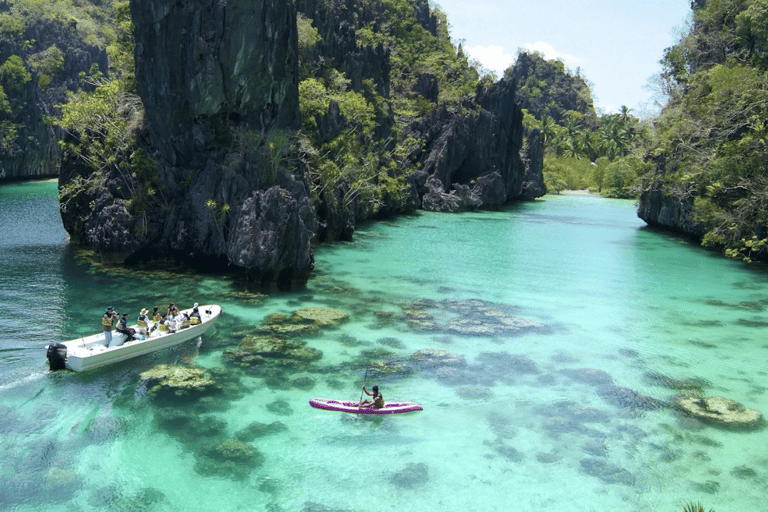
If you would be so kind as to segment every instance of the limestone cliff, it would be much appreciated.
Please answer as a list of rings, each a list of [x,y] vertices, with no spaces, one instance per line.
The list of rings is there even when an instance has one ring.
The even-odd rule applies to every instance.
[[[526,164],[523,159],[541,161],[541,139],[533,138],[527,146],[535,152],[522,154],[523,146],[522,110],[515,102],[515,82],[502,80],[485,90],[479,91],[475,100],[479,110],[469,109],[463,115],[441,110],[424,124],[427,145],[422,168],[417,179],[420,185],[419,194],[422,198],[422,207],[427,210],[452,211],[481,207],[497,207],[516,199],[532,199],[545,193],[540,168],[531,170],[526,179]]]
[[[171,0],[131,1],[131,10],[135,28],[137,84],[147,113],[147,127],[161,182],[166,186],[172,201],[157,240],[146,240],[144,252],[170,250],[178,254],[213,259],[221,258],[243,269],[259,282],[303,280],[313,265],[309,240],[316,224],[305,184],[283,169],[269,156],[269,135],[297,128],[300,116],[298,107],[295,4],[281,0],[199,0],[181,3]]]
[[[9,101],[7,110],[0,109],[0,123],[7,122],[11,125],[3,125],[4,129],[12,128],[16,132],[14,137],[0,141],[0,182],[6,181],[57,177],[62,157],[59,144],[62,133],[47,119],[56,115],[56,105],[65,102],[67,91],[77,91],[81,86],[79,75],[89,71],[94,65],[103,74],[108,74],[107,55],[105,50],[85,41],[74,22],[65,23],[48,19],[40,19],[25,27],[18,37],[8,37],[6,33],[0,40],[0,66],[13,57],[20,59],[29,79],[20,80],[16,77],[5,80],[0,75],[0,83]]]
[[[157,258],[181,259],[208,268],[241,270],[259,284],[288,286],[305,281],[313,267],[312,242],[351,238],[357,224],[364,220],[410,212],[418,208],[447,211],[500,206],[514,199],[532,199],[544,194],[541,139],[536,132],[525,139],[520,108],[515,102],[515,82],[505,80],[475,89],[472,84],[460,104],[442,99],[439,78],[415,60],[407,74],[399,61],[398,76],[393,78],[393,51],[374,30],[361,40],[359,28],[386,25],[389,2],[327,2],[319,0],[190,0],[130,0],[134,26],[136,83],[147,117],[133,121],[139,130],[130,164],[95,173],[69,154],[62,168],[62,218],[74,241],[99,250],[106,259],[129,262]],[[316,85],[320,105],[306,125],[299,110],[299,62],[297,4],[306,30],[316,32],[316,42],[304,48],[302,65]],[[409,0],[405,5],[416,24],[399,27],[407,34],[416,34],[437,47],[438,22],[426,0]],[[322,155],[352,146],[341,168],[318,156],[310,163],[307,154]],[[395,113],[396,94],[425,115]],[[351,115],[345,100],[353,101],[358,115],[371,117],[367,128]],[[324,165],[339,172],[339,178],[322,182]],[[293,145],[300,126],[306,145]],[[474,71],[459,61],[458,70],[470,77]],[[334,82],[331,89],[325,89],[322,80]],[[458,60],[452,48],[446,58]]]

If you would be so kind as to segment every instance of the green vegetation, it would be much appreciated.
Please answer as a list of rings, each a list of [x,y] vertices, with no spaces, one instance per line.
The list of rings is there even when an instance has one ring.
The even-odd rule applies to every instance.
[[[38,86],[41,90],[45,90],[50,84],[52,79],[61,72],[65,61],[65,56],[64,52],[54,45],[52,45],[44,51],[30,55],[27,60],[29,64],[39,76]]]
[[[89,43],[102,48],[106,47],[114,41],[116,37],[113,22],[113,7],[116,2],[109,0],[11,0],[8,5],[10,10],[0,14],[0,33],[3,37],[13,41],[24,43],[23,38],[25,27],[41,24],[46,24],[63,27],[67,31],[76,32],[79,37]],[[35,41],[26,41],[28,46],[34,45]]]
[[[0,65],[0,155],[22,154],[29,146],[39,144],[30,133],[40,132],[39,127],[49,121],[37,104],[42,100],[50,108],[54,107],[53,103],[61,101],[63,81],[74,77],[63,76],[68,53],[79,46],[94,45],[101,48],[116,48],[120,43],[120,39],[125,33],[121,24],[127,15],[129,23],[128,1],[120,2],[113,0],[10,0],[3,4],[3,10],[0,14],[0,39],[4,40],[16,52]],[[122,61],[132,59],[132,53],[124,53],[111,51],[111,62],[116,65],[111,71],[117,71],[122,66],[133,66]],[[24,36],[28,28],[43,36],[38,40],[26,40]],[[28,124],[24,127],[20,124],[23,117]],[[53,87],[53,93],[47,93]]]
[[[0,67],[0,134],[0,150],[10,151],[13,147],[20,127],[19,115],[26,105],[26,96],[24,92],[25,86],[31,81],[32,77],[26,67],[22,58],[17,55],[11,55]]]
[[[68,151],[75,155],[94,172],[90,177],[76,180],[72,186],[61,191],[60,198],[63,205],[81,192],[90,197],[95,189],[106,186],[105,180],[108,175],[116,173],[121,178],[118,188],[124,198],[128,199],[127,210],[139,218],[139,226],[146,226],[148,210],[153,207],[165,208],[169,202],[163,195],[163,186],[159,182],[157,165],[135,141],[144,122],[145,112],[141,100],[137,94],[133,63],[133,40],[129,4],[125,1],[113,3],[116,25],[115,38],[108,48],[110,54],[121,56],[112,61],[113,79],[104,78],[94,64],[89,74],[81,77],[84,87],[74,93],[69,93],[67,103],[57,106],[61,111],[61,117],[57,122],[67,133],[69,137],[59,143]]]
[[[436,21],[434,34],[421,25],[414,13],[415,2],[408,0],[360,0],[347,3],[343,16],[356,24],[355,41],[358,48],[382,49],[389,52],[390,72],[390,95],[381,90],[384,83],[367,78],[356,84],[341,70],[331,66],[328,58],[317,57],[313,49],[323,44],[321,33],[314,21],[301,13],[298,18],[301,75],[299,89],[302,129],[297,142],[300,157],[308,174],[313,200],[317,202],[336,190],[344,190],[342,201],[350,208],[355,201],[365,217],[376,214],[384,204],[402,204],[407,198],[406,176],[415,170],[412,156],[420,150],[422,143],[407,132],[413,123],[441,107],[462,111],[462,101],[473,98],[480,80],[480,73],[451,42],[446,16],[438,8],[431,11]],[[419,81],[435,84],[436,97],[429,98],[418,89]]]
[[[646,190],[654,181],[666,195],[693,202],[693,218],[704,225],[703,245],[722,249],[726,255],[748,261],[768,258],[768,74],[768,0],[712,0],[694,4],[694,21],[691,31],[675,46],[667,49],[662,60],[663,70],[656,82],[669,98],[669,103],[657,120],[647,148],[648,156],[655,164],[655,169],[644,176]]]
[[[705,512],[705,510],[703,506],[699,503],[697,503],[691,502],[683,506],[683,512]],[[714,509],[710,509],[709,512],[714,512]]]

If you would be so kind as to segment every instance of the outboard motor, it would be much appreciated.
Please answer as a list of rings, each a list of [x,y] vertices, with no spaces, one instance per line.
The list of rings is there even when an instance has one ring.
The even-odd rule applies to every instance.
[[[66,345],[59,343],[54,343],[47,346],[47,358],[49,362],[49,367],[50,371],[54,371],[61,370],[66,368],[67,349]]]

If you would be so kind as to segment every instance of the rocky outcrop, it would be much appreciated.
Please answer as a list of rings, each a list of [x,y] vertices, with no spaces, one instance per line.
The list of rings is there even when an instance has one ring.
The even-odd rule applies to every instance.
[[[157,225],[141,230],[134,225],[125,227],[132,239],[123,245],[136,258],[170,254],[210,264],[233,265],[260,283],[304,281],[313,265],[310,239],[317,226],[305,182],[282,163],[289,148],[286,134],[299,126],[296,14],[294,2],[245,0],[198,0],[180,3],[171,0],[131,1],[136,47],[136,76],[140,95],[146,111],[146,136],[141,143],[153,157],[166,203],[156,217]],[[104,247],[97,240],[88,240],[89,246]]]
[[[408,153],[406,167],[419,169],[408,177],[393,167],[383,166],[370,184],[376,194],[366,197],[344,180],[315,189],[310,201],[310,184],[288,137],[299,127],[297,7],[317,32],[317,43],[301,51],[301,57],[343,72],[352,90],[390,99],[390,49],[380,43],[374,46],[359,43],[355,28],[392,16],[388,4],[375,2],[369,9],[352,9],[349,4],[316,0],[229,0],[225,2],[214,0],[130,0],[135,39],[136,80],[147,118],[140,125],[135,153],[149,155],[152,182],[142,197],[127,168],[115,166],[102,174],[89,171],[72,158],[65,159],[60,179],[61,188],[71,192],[62,201],[62,219],[73,241],[98,249],[106,260],[125,261],[178,258],[209,269],[240,270],[258,284],[304,284],[313,265],[311,241],[350,240],[358,221],[424,209],[444,211],[499,207],[515,199],[532,199],[544,194],[541,139],[537,133],[525,136],[514,82],[505,80],[477,92],[475,99],[453,107],[437,106],[440,89],[436,76],[425,72],[405,93],[423,97],[434,112],[394,131],[395,115],[390,101],[375,101],[372,151],[394,151],[397,139],[407,138],[415,149]],[[332,141],[351,125],[337,102],[331,101],[326,111],[316,116],[319,140]],[[415,21],[434,36],[439,30],[426,0],[413,2]]]
[[[720,427],[735,430],[753,430],[764,427],[763,416],[759,411],[745,407],[741,404],[730,399],[718,396],[710,397],[682,396],[676,398],[675,403],[678,408],[688,414],[704,422]]]
[[[652,226],[675,231],[699,239],[705,234],[704,225],[693,218],[693,208],[694,198],[692,194],[672,194],[664,191],[661,179],[656,179],[653,184],[642,192],[639,198],[637,214],[639,218]]]
[[[414,131],[427,141],[421,170],[417,176],[417,183],[420,187],[419,194],[422,198],[422,208],[435,211],[456,211],[481,207],[498,207],[516,199],[532,199],[546,193],[541,172],[543,153],[540,135],[534,134],[526,140],[525,151],[523,141],[522,111],[515,101],[515,82],[502,80],[487,89],[478,92],[475,102],[479,109],[467,108],[464,113],[443,109],[436,111],[430,119],[414,127]]]
[[[169,0],[133,1],[130,6],[135,29],[136,76],[140,95],[147,111],[149,128],[153,145],[169,165],[202,168],[210,158],[211,149],[220,148],[227,137],[224,126],[232,123],[262,132],[272,128],[297,128],[299,122],[297,80],[297,39],[294,2],[280,1],[233,0],[226,2],[199,0],[181,3]]]

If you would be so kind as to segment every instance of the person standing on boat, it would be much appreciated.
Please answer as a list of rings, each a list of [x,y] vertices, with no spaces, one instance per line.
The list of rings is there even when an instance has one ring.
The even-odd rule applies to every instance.
[[[108,347],[112,340],[112,331],[114,320],[117,316],[117,312],[115,312],[113,307],[109,305],[106,310],[102,317],[102,325],[104,333],[104,345]]]
[[[366,395],[374,397],[372,400],[363,400],[360,405],[360,407],[371,407],[377,409],[381,409],[384,405],[384,401],[383,397],[379,392],[378,386],[374,385],[372,388],[372,393],[367,391],[364,383],[362,390]]]

